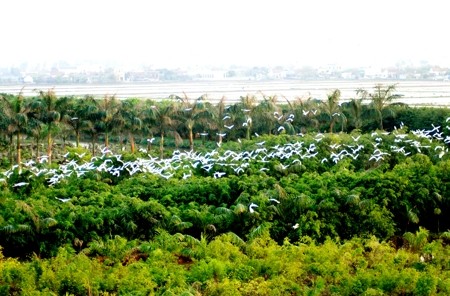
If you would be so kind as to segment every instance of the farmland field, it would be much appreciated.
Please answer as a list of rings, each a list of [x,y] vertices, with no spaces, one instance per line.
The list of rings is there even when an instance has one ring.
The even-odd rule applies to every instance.
[[[173,94],[181,96],[185,94],[190,98],[194,99],[206,94],[212,103],[216,102],[225,95],[228,102],[233,103],[238,101],[240,96],[244,96],[248,94],[262,98],[262,95],[285,97],[291,100],[298,97],[324,99],[328,93],[335,89],[340,89],[342,96],[342,100],[345,101],[355,97],[357,88],[371,90],[375,84],[380,83],[386,85],[397,84],[397,93],[403,96],[399,101],[415,106],[421,105],[434,106],[450,106],[450,81],[404,81],[382,80],[378,81],[372,80],[342,80],[308,81],[291,80],[273,81],[227,80],[220,81],[163,82],[143,83],[101,84],[46,85],[31,84],[27,85],[0,86],[0,93],[7,93],[18,94],[23,87],[23,94],[27,96],[36,94],[35,90],[45,90],[53,88],[59,96],[73,95],[77,96],[92,95],[99,97],[106,95],[115,95],[119,98],[144,98],[161,99]]]

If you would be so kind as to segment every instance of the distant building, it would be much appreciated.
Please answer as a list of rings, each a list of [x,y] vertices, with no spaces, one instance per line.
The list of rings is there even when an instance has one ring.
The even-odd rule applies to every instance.
[[[125,81],[137,82],[154,81],[159,81],[160,79],[160,73],[159,71],[149,70],[141,70],[139,71],[130,71],[125,73],[125,78],[124,76]]]
[[[122,69],[116,68],[115,68],[113,72],[114,74],[114,78],[116,82],[124,82],[125,80],[125,73]]]
[[[341,75],[342,78],[345,79],[354,79],[357,77],[352,73],[354,72],[342,72]]]
[[[228,71],[216,70],[201,70],[193,73],[193,78],[197,80],[222,80],[227,78]]]
[[[381,68],[371,67],[370,68],[366,68],[364,71],[364,78],[367,79],[374,79],[379,78],[384,79],[388,78],[388,71],[385,70]]]
[[[268,74],[267,75],[269,79],[285,79],[287,76],[287,71],[281,68],[277,67],[278,68],[270,69]]]
[[[33,84],[34,82],[33,76],[32,78],[30,75],[25,75],[27,76],[24,76],[22,80],[23,80],[23,83],[29,84]]]
[[[429,73],[428,73],[430,78],[434,80],[443,80],[446,78],[448,79],[447,73],[447,69],[439,67],[435,66],[437,67],[434,67],[430,68]]]
[[[319,74],[332,75],[336,73],[341,72],[342,69],[341,68],[339,65],[331,64],[325,66],[319,67],[318,72]]]

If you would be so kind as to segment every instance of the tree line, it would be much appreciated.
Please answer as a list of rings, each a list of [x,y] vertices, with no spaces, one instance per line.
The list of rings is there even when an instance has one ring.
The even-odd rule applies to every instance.
[[[194,150],[197,142],[216,141],[218,146],[224,141],[243,139],[249,139],[257,135],[286,133],[291,135],[316,131],[340,132],[358,129],[364,132],[375,129],[393,128],[393,119],[396,113],[405,112],[406,105],[394,103],[401,95],[395,93],[395,85],[385,86],[377,83],[372,91],[360,89],[356,90],[354,99],[343,103],[339,89],[330,92],[325,100],[310,98],[300,98],[290,101],[281,97],[263,95],[263,100],[257,100],[256,96],[250,95],[241,97],[238,103],[228,105],[224,97],[217,104],[212,104],[205,95],[195,99],[173,95],[162,101],[135,99],[118,100],[115,96],[105,95],[101,100],[90,96],[79,98],[68,96],[60,97],[51,89],[44,91],[38,91],[35,97],[23,97],[23,95],[0,94],[1,102],[0,121],[2,142],[8,149],[8,163],[21,165],[23,141],[25,137],[27,146],[34,148],[30,151],[36,159],[45,155],[51,164],[53,157],[53,152],[56,141],[64,147],[68,140],[75,142],[75,146],[79,147],[81,142],[89,142],[94,156],[96,144],[101,144],[109,148],[111,140],[121,148],[128,144],[130,153],[135,153],[137,149],[136,142],[149,148],[154,144],[159,144],[159,155],[163,158],[166,138],[170,137],[174,146]],[[46,151],[42,152],[40,147],[45,147]]]

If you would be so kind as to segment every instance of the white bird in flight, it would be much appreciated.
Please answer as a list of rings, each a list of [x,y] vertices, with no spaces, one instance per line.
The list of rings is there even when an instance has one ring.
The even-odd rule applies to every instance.
[[[252,202],[249,206],[249,211],[250,213],[254,213],[256,211],[252,208],[258,207],[259,206],[253,203]]]
[[[14,183],[13,187],[20,187],[30,184],[26,182],[20,182],[15,184]]]

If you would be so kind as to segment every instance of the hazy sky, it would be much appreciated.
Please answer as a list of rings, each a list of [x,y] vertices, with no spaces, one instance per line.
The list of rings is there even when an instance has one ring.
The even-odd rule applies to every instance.
[[[0,64],[5,65],[25,61],[84,60],[109,60],[121,63],[145,63],[159,66],[214,65],[273,65],[282,64],[319,65],[331,63],[349,66],[393,64],[398,61],[415,61],[425,60],[450,67],[450,49],[448,5],[446,1],[416,1],[382,0],[351,1],[341,0],[291,1],[207,0],[147,1],[53,0],[5,0],[0,3],[2,14],[0,21]]]

